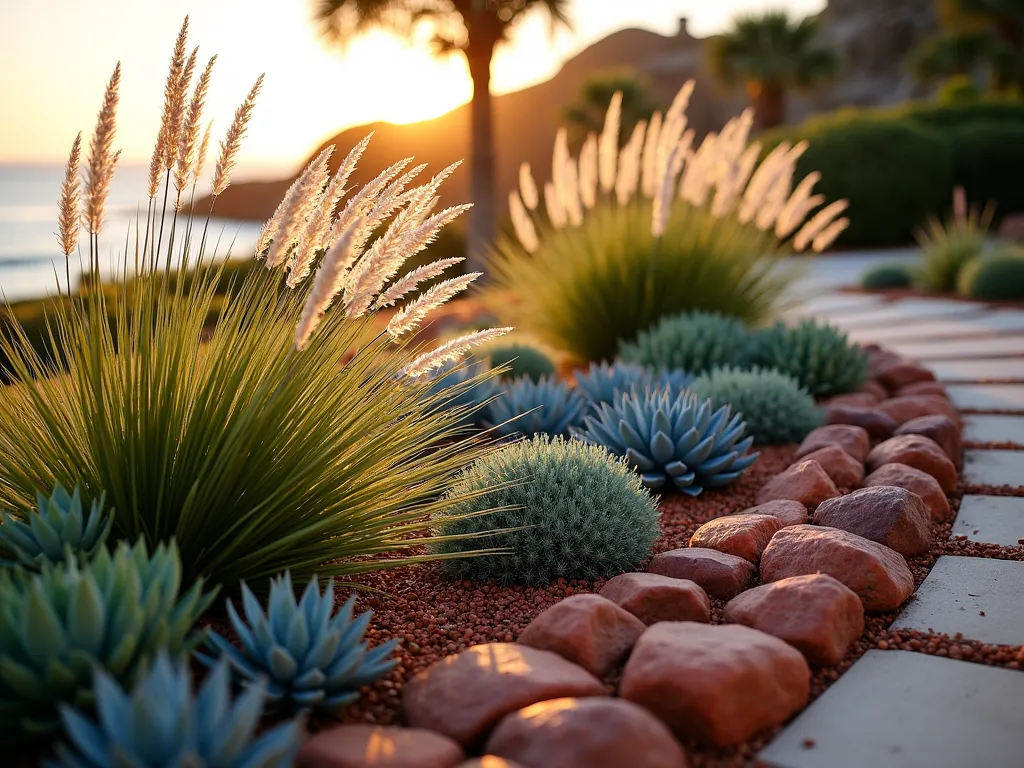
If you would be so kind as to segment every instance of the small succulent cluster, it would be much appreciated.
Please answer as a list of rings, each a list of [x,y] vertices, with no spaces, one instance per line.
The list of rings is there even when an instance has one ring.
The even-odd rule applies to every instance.
[[[687,495],[696,496],[704,489],[724,486],[736,479],[756,460],[759,454],[747,454],[754,438],[744,436],[746,426],[740,413],[732,416],[728,404],[713,410],[712,403],[687,391],[676,397],[662,388],[639,393],[621,393],[612,404],[602,403],[585,420],[585,428],[573,430],[573,434],[584,441],[602,446],[616,456],[625,457],[628,464],[639,472],[644,486],[658,490],[670,484]]]
[[[857,346],[850,343],[845,333],[833,326],[806,320],[791,328],[779,323],[754,335],[751,360],[754,365],[777,370],[792,377],[811,394],[819,398],[856,391],[863,384],[867,374],[867,354]]]
[[[634,391],[638,392],[648,388],[666,388],[677,395],[685,389],[693,378],[684,371],[676,369],[669,370],[663,369],[653,372],[635,363],[618,362],[610,365],[604,361],[601,364],[591,363],[586,373],[577,373],[575,378],[578,391],[591,403],[613,402],[616,396],[621,393]]]
[[[363,638],[372,616],[372,610],[353,618],[355,596],[351,597],[337,613],[333,613],[334,593],[332,578],[321,593],[315,575],[297,602],[290,575],[287,571],[282,577],[272,580],[267,611],[263,610],[248,586],[242,583],[243,620],[229,599],[227,609],[232,628],[241,642],[239,649],[215,632],[210,632],[207,646],[229,662],[235,677],[247,686],[266,678],[266,696],[270,707],[288,712],[314,711],[333,713],[358,699],[358,689],[384,675],[396,666],[397,660],[391,656],[398,640],[392,640],[371,650]],[[200,654],[200,658],[208,664],[215,664],[212,657]]]
[[[38,575],[22,569],[9,569],[0,575],[0,741],[48,734],[59,728],[58,709],[60,703],[89,708],[93,701],[93,666],[99,666],[120,682],[130,685],[161,649],[178,656],[188,653],[194,641],[190,636],[192,626],[214,598],[212,593],[204,595],[201,578],[180,599],[181,565],[175,545],[159,545],[151,556],[142,540],[131,548],[123,541],[112,555],[102,546],[90,562],[71,560],[54,567],[46,565]]]
[[[536,383],[544,376],[553,376],[556,372],[555,364],[545,353],[534,347],[523,344],[507,344],[490,347],[488,359],[492,368],[507,366],[507,371],[504,375],[510,378],[517,378],[527,376]]]
[[[57,760],[46,763],[47,768],[109,768],[114,765],[148,768],[179,766],[204,766],[230,768],[287,768],[293,765],[302,742],[303,722],[297,718],[257,734],[265,692],[263,682],[254,682],[232,701],[228,663],[220,662],[195,694],[187,661],[173,661],[167,653],[158,653],[148,672],[132,687],[124,687],[113,677],[101,669],[95,673],[96,708],[99,716],[94,719],[71,707],[61,707],[61,718],[69,741],[56,746]]]
[[[725,368],[717,369],[696,378],[691,385],[691,390],[699,399],[708,399],[717,407],[730,406],[743,413],[749,434],[757,444],[780,444],[800,441],[813,429],[821,424],[822,415],[809,393],[792,377],[773,369],[761,369],[756,367],[751,369]]]
[[[77,485],[70,496],[61,484],[57,483],[50,497],[37,493],[38,511],[30,515],[25,523],[0,511],[0,552],[11,555],[20,565],[37,572],[46,564],[54,564],[79,557],[91,559],[103,545],[109,534],[113,523],[113,511],[104,511],[104,495],[92,501],[88,513],[84,512],[81,489]]]
[[[503,436],[519,434],[530,436],[543,433],[549,435],[567,435],[570,427],[580,424],[588,404],[580,393],[563,382],[552,377],[545,376],[536,382],[527,377],[518,378],[504,387],[500,395],[490,403],[488,418],[496,434]]]
[[[620,356],[623,361],[654,369],[665,367],[689,372],[695,375],[716,367],[745,363],[749,349],[750,333],[742,321],[715,313],[693,312],[664,318],[654,326],[640,333],[634,341],[620,344]]]
[[[511,584],[542,585],[558,578],[575,579],[606,578],[635,568],[648,554],[659,532],[657,502],[642,486],[639,477],[621,460],[611,458],[603,448],[575,441],[539,436],[510,445],[475,463],[462,474],[451,494],[456,500],[436,522],[440,534],[473,537],[434,541],[429,547],[433,554],[454,555],[488,546],[505,551],[499,554],[442,560],[445,572],[454,578]]]

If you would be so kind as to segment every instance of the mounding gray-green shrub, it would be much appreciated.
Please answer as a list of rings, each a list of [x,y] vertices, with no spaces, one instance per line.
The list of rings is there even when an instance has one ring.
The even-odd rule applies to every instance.
[[[448,541],[437,539],[427,547],[437,555],[454,555],[483,545],[507,550],[507,553],[442,560],[443,571],[452,578],[506,584],[542,585],[559,578],[589,580],[609,577],[632,570],[648,556],[659,531],[657,503],[624,461],[610,457],[603,448],[574,441],[540,436],[508,446],[470,466],[456,484],[450,512],[458,518],[435,517],[438,533],[465,535],[512,529],[482,538]],[[489,509],[500,510],[490,514],[474,515]]]
[[[744,363],[749,353],[751,338],[750,332],[744,323],[736,318],[708,312],[695,312],[664,318],[652,327],[640,332],[634,341],[620,343],[621,360],[651,368],[665,368],[678,369],[696,375],[716,367]]]
[[[539,381],[543,376],[553,376],[556,372],[556,367],[553,361],[542,351],[534,347],[523,344],[510,344],[506,345],[495,345],[488,350],[489,361],[492,368],[507,366],[508,370],[503,375],[509,378],[518,378],[522,376],[527,376],[535,382]]]
[[[580,424],[588,403],[576,389],[572,389],[563,381],[547,376],[536,382],[525,376],[507,383],[490,403],[489,417],[494,433],[501,436],[546,434],[551,435],[567,435],[570,427]]]
[[[1005,248],[980,257],[967,264],[961,273],[958,282],[958,290],[961,295],[970,298],[984,300],[1024,300],[1024,250]]]
[[[806,320],[791,328],[781,323],[755,334],[751,362],[766,369],[775,369],[790,376],[815,397],[824,397],[857,391],[867,377],[867,354],[857,346],[850,343],[846,334],[834,326]]]
[[[716,369],[697,377],[691,384],[690,390],[699,398],[708,398],[717,407],[729,405],[745,419],[749,433],[757,444],[782,444],[800,441],[822,422],[822,415],[810,394],[792,377],[776,370],[759,368],[743,369],[733,367]]]
[[[896,262],[879,264],[869,268],[862,275],[860,279],[860,287],[869,290],[882,290],[900,288],[908,288],[912,286],[914,279],[913,269],[910,265]]]

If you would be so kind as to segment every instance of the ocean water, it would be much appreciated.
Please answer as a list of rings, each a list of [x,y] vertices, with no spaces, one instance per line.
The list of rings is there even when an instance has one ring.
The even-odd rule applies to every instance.
[[[64,168],[59,165],[22,164],[0,164],[0,300],[14,301],[56,294],[55,270],[63,287],[66,264],[57,244],[57,207]],[[106,218],[100,236],[100,264],[103,271],[111,275],[124,256],[126,235],[130,237],[129,247],[133,248],[137,212],[144,225],[146,202],[145,194],[147,167],[126,165],[118,169],[111,186]],[[208,241],[219,244],[215,257],[224,258],[229,252],[232,257],[246,257],[255,243],[259,228],[257,223],[212,219]],[[79,260],[73,255],[70,263],[72,284],[76,283],[80,270]]]

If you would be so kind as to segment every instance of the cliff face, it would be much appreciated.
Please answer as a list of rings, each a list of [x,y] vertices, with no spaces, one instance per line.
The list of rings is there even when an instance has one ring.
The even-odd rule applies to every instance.
[[[668,37],[637,29],[622,30],[602,39],[569,60],[551,80],[523,90],[494,97],[497,190],[499,205],[504,208],[505,193],[516,185],[519,163],[529,161],[539,182],[549,177],[551,150],[564,106],[575,101],[585,80],[602,71],[630,68],[649,78],[659,102],[668,103],[683,82],[692,77],[698,83],[688,112],[691,126],[700,135],[719,126],[746,105],[742,95],[723,92],[703,67],[703,40],[689,35],[684,18],[676,35]],[[811,96],[790,99],[788,119],[799,120],[811,112],[831,109],[845,104],[876,105],[893,103],[920,94],[904,64],[907,54],[936,26],[931,0],[833,0],[822,14],[825,40],[838,49],[843,60],[841,80]],[[407,125],[376,123],[346,130],[326,141],[338,147],[332,162],[335,168],[350,147],[372,130],[376,133],[352,181],[360,185],[396,159],[411,155],[435,170],[469,155],[469,105],[465,105],[435,119]],[[231,218],[268,219],[290,183],[291,178],[278,181],[242,183],[230,187],[217,202],[217,214]],[[445,203],[468,199],[468,169],[462,167],[444,186]]]

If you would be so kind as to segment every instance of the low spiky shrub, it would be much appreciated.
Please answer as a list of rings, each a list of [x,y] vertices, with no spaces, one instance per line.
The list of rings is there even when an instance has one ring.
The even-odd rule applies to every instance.
[[[442,561],[446,575],[457,579],[540,586],[557,579],[604,579],[635,568],[647,556],[659,532],[657,504],[624,462],[609,457],[604,449],[574,441],[541,436],[509,446],[469,467],[453,489],[451,511],[458,517],[435,519],[442,535],[484,535],[489,532],[510,529],[482,539],[437,541],[429,546],[435,554],[452,555],[469,551],[469,541],[485,542],[508,553]],[[501,510],[490,515],[478,515],[489,508]]]
[[[363,637],[373,615],[371,610],[353,619],[355,596],[350,597],[339,611],[334,612],[333,578],[321,593],[315,575],[309,583],[298,602],[288,571],[271,581],[267,612],[262,611],[256,598],[246,585],[242,584],[242,603],[246,620],[240,617],[231,601],[227,600],[227,609],[233,632],[242,641],[239,649],[214,631],[208,637],[208,647],[229,662],[235,677],[246,685],[266,683],[267,700],[272,708],[290,712],[315,710],[324,713],[334,713],[358,699],[358,689],[374,681],[394,668],[399,661],[391,656],[398,640],[391,640],[371,650]],[[214,658],[202,654],[203,661],[212,665]]]
[[[93,668],[97,666],[125,685],[131,685],[161,649],[179,657],[188,653],[199,637],[190,637],[192,626],[210,604],[215,594],[203,595],[203,579],[197,579],[189,591],[179,598],[182,570],[176,547],[160,545],[150,556],[143,541],[130,548],[124,541],[112,555],[102,547],[91,562],[79,564],[72,560],[57,567],[45,566],[39,575],[14,570],[0,573],[0,742],[50,734],[58,727],[58,705],[63,703],[89,709],[94,701]]]
[[[899,288],[908,288],[912,286],[914,279],[914,270],[910,265],[898,262],[880,264],[867,269],[860,278],[860,287],[869,290],[881,290]]]
[[[757,459],[758,454],[747,454],[754,438],[745,436],[746,427],[739,412],[732,416],[728,404],[713,411],[711,402],[698,400],[690,391],[677,395],[663,389],[619,395],[613,404],[601,403],[585,420],[585,428],[573,430],[574,437],[601,446],[617,456],[623,457],[639,473],[644,487],[658,490],[669,485],[691,496],[699,495],[704,489],[724,486],[738,478]]]
[[[610,365],[606,361],[599,364],[591,363],[586,373],[577,373],[575,379],[578,390],[590,403],[611,402],[617,394],[638,388],[642,389],[652,383],[650,374],[640,365],[620,362]]]
[[[623,360],[652,368],[666,368],[679,369],[695,375],[719,366],[746,362],[751,342],[750,332],[740,320],[715,313],[698,312],[665,318],[651,328],[641,332],[634,341],[621,344],[620,351]]]
[[[757,444],[780,444],[798,442],[822,422],[822,415],[810,394],[791,377],[778,371],[756,368],[751,369],[721,368],[699,376],[691,384],[690,390],[700,399],[708,398],[716,407],[731,406],[735,412],[742,413],[747,425],[747,430]]]
[[[92,501],[87,514],[83,509],[80,486],[70,496],[61,484],[57,483],[49,499],[41,493],[37,494],[37,510],[31,513],[27,523],[16,520],[0,511],[0,553],[6,551],[24,567],[38,572],[44,564],[54,564],[69,559],[92,558],[107,539],[113,522],[113,512],[104,509],[104,494]]]
[[[165,653],[158,654],[149,672],[133,686],[125,687],[102,670],[97,670],[95,681],[98,717],[69,707],[62,707],[61,715],[68,743],[57,744],[57,762],[47,762],[47,768],[105,768],[116,765],[151,768],[191,765],[228,768],[286,768],[293,765],[303,739],[303,722],[298,719],[282,723],[257,734],[264,696],[263,682],[255,681],[232,702],[228,664],[219,664],[195,694],[187,662],[173,660]]]
[[[867,354],[857,346],[850,343],[846,334],[834,326],[818,323],[812,320],[804,320],[792,328],[779,323],[754,335],[751,358],[754,364],[769,369],[775,369],[792,377],[802,387],[817,398],[857,391],[867,377]]]
[[[488,351],[489,364],[494,368],[507,366],[507,371],[503,374],[509,378],[516,378],[527,376],[536,383],[544,376],[553,376],[556,372],[556,366],[546,354],[537,348],[523,344],[494,345]]]
[[[915,273],[915,283],[927,290],[939,292],[951,292],[956,290],[959,273],[970,262],[982,254],[985,248],[986,238],[993,213],[991,205],[980,211],[973,207],[968,210],[963,190],[958,187],[954,200],[954,214],[945,220],[933,216],[928,219],[924,227],[918,230],[915,235],[921,250],[921,261]]]
[[[261,583],[288,567],[297,579],[314,573],[347,574],[397,563],[393,556],[414,547],[424,519],[441,507],[441,494],[461,468],[491,449],[479,440],[460,440],[463,414],[435,403],[426,373],[460,357],[474,344],[490,343],[507,329],[475,332],[426,351],[408,340],[430,312],[467,287],[479,272],[443,281],[420,293],[418,287],[460,261],[455,257],[401,272],[406,259],[418,254],[465,206],[433,212],[439,187],[453,168],[410,188],[422,165],[408,170],[409,159],[391,166],[340,204],[366,140],[350,151],[331,175],[329,147],[300,174],[260,236],[253,253],[260,261],[222,301],[215,328],[207,327],[222,275],[208,240],[187,205],[203,173],[193,142],[203,122],[199,83],[192,106],[185,104],[189,83],[181,77],[187,54],[184,26],[175,47],[168,92],[189,115],[180,128],[166,117],[150,175],[149,206],[133,251],[116,267],[129,278],[111,293],[93,290],[59,307],[49,322],[55,357],[43,359],[17,326],[0,344],[17,384],[0,390],[0,506],[27,520],[38,488],[81,485],[87,497],[104,491],[115,512],[113,536],[154,544],[175,537],[189,581],[203,574],[219,585],[247,578]],[[100,284],[100,238],[107,188],[114,171],[118,70],[110,81],[87,162],[86,186],[78,190],[79,143],[70,158],[60,208],[60,248],[71,258],[77,251],[78,223],[84,214],[90,236],[83,246],[93,284]],[[213,201],[225,190],[261,81],[253,88],[228,128],[213,175]],[[173,270],[192,274],[169,290]],[[386,324],[380,312],[399,305]]]
[[[538,434],[567,435],[570,427],[580,423],[588,403],[576,390],[569,388],[567,384],[551,377],[543,377],[537,383],[526,377],[522,377],[505,385],[498,396],[490,403],[489,416],[495,433],[502,436],[519,434],[527,436]]]
[[[958,292],[965,297],[982,300],[1006,300],[1015,301],[1024,300],[1024,252],[1018,249],[1004,248],[980,257],[969,263],[961,272],[958,283]]]

